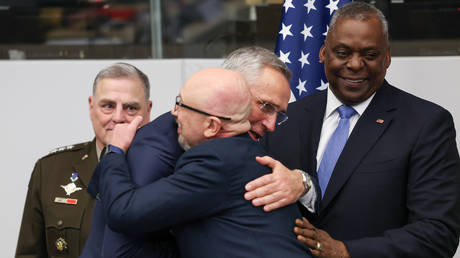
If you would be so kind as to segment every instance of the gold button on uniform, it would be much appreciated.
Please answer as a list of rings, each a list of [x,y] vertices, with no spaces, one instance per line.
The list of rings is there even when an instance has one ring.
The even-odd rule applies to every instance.
[[[61,237],[57,239],[55,243],[56,249],[61,252],[66,250],[67,248],[67,242]]]

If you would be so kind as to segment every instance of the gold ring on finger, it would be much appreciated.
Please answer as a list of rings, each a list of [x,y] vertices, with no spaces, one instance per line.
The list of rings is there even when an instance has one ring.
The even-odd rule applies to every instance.
[[[321,243],[319,242],[317,242],[316,245],[316,249],[320,251],[321,251],[322,247]]]

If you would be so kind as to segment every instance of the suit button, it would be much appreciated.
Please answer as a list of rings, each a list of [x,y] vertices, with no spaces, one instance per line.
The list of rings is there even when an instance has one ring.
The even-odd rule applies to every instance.
[[[57,222],[57,226],[62,226],[63,225],[63,221],[62,220],[58,220]]]

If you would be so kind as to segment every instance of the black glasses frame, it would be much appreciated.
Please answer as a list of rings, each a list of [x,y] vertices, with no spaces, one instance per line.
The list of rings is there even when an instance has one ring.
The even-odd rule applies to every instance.
[[[223,120],[230,121],[231,119],[232,118],[220,116],[210,114],[206,112],[189,106],[180,102],[182,100],[179,94],[178,96],[176,96],[175,104],[179,106],[183,107],[198,113],[208,116],[213,116]]]

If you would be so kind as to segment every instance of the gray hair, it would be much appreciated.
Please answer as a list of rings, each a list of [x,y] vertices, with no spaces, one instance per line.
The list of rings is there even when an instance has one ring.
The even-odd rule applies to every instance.
[[[145,99],[149,101],[150,95],[150,86],[148,77],[141,71],[133,65],[126,63],[120,62],[111,65],[101,70],[97,75],[93,83],[93,95],[95,94],[99,81],[106,78],[116,79],[117,78],[127,77],[137,79],[141,81],[144,87]]]
[[[389,42],[388,23],[385,17],[381,11],[374,6],[365,2],[361,2],[355,1],[357,2],[352,2],[344,5],[337,10],[333,15],[330,21],[329,31],[334,31],[336,27],[336,23],[338,19],[355,19],[359,20],[366,21],[370,19],[375,16],[381,21],[382,27],[383,35],[385,39],[388,46],[389,46]]]
[[[224,61],[222,65],[223,68],[233,70],[241,73],[245,78],[247,80],[248,86],[254,86],[260,75],[261,70],[265,67],[269,66],[282,73],[285,78],[289,81],[291,77],[291,73],[289,69],[273,52],[261,47],[255,46],[246,47],[240,48],[230,53]]]

